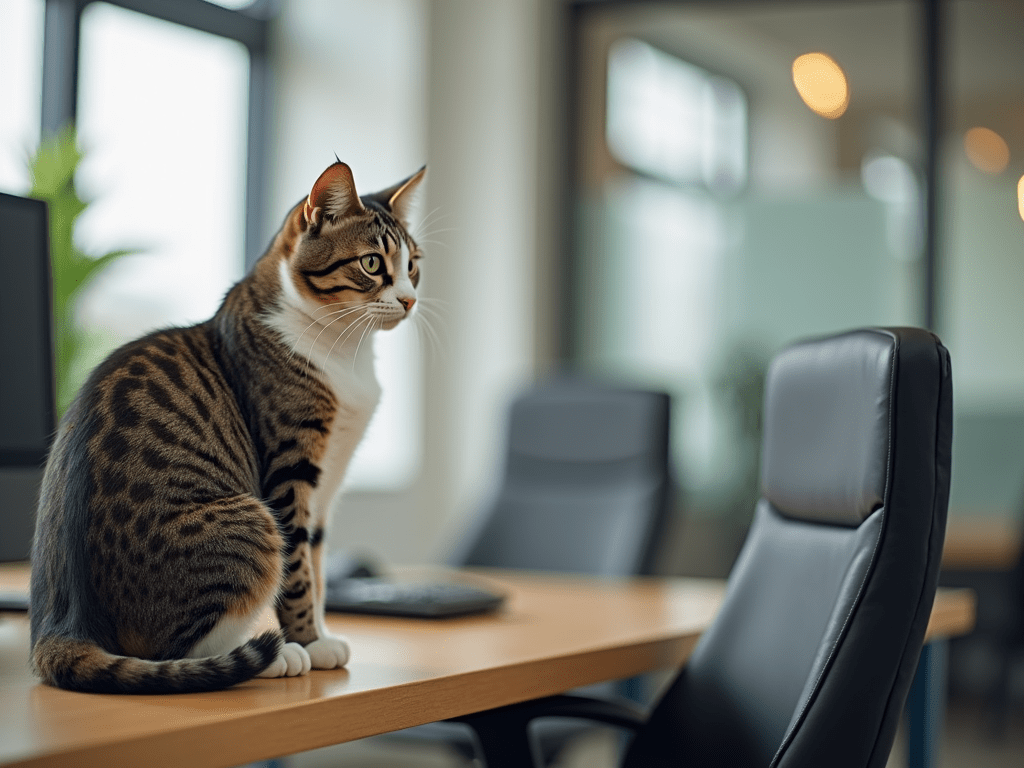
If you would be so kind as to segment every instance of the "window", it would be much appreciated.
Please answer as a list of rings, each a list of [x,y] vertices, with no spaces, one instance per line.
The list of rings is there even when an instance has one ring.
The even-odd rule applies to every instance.
[[[26,160],[38,143],[39,135],[42,70],[44,0],[5,0],[0,7],[0,81],[0,156],[0,189],[16,194],[24,194],[31,185]]]
[[[244,47],[237,42],[103,3],[93,3],[82,13],[78,105],[78,137],[87,154],[77,178],[84,197],[95,200],[78,223],[77,239],[88,254],[128,247],[139,251],[108,268],[87,290],[79,307],[81,322],[90,330],[94,343],[82,376],[115,347],[154,328],[202,321],[213,314],[228,288],[243,275],[248,56]]]
[[[737,222],[731,201],[747,183],[748,133],[746,96],[736,81],[709,71],[639,39],[626,36],[609,44],[606,70],[604,136],[592,135],[611,157],[592,198],[594,216],[581,227],[581,237],[591,239],[583,280],[596,298],[585,307],[586,320],[578,325],[588,364],[604,374],[670,390],[679,396],[680,412],[674,438],[683,476],[693,485],[729,481],[729,475],[715,459],[717,447],[709,372],[719,363],[718,347],[725,332],[717,320],[727,311],[723,289]]]
[[[746,175],[746,99],[735,81],[718,76],[636,39],[628,38],[615,43],[609,52],[607,98],[607,141],[612,154],[625,165],[646,174],[683,184],[700,183],[717,191],[735,191],[744,183]]]
[[[711,356],[715,327],[704,320],[716,313],[717,282],[727,238],[728,214],[718,199],[738,190],[746,180],[747,134],[745,97],[736,82],[709,72],[635,38],[624,38],[611,45],[608,58],[605,138],[611,155],[630,172],[611,174],[604,185],[615,245],[622,257],[604,265],[603,295],[613,297],[621,285],[643,281],[643,297],[639,302],[611,300],[600,304],[610,313],[593,345],[625,368],[652,368],[665,377],[698,377]]]

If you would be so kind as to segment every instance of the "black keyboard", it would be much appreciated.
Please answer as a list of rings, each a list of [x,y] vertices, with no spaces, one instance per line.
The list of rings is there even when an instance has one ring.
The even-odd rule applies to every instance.
[[[327,582],[325,603],[328,611],[420,618],[442,618],[463,616],[496,610],[504,602],[504,596],[480,587],[456,582],[395,582],[380,578],[347,578]]]
[[[0,592],[0,612],[24,612],[28,610],[28,594],[24,592]]]

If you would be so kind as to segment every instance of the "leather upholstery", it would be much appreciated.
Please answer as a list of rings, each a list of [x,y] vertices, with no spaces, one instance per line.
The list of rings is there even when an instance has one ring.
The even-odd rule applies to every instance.
[[[514,402],[511,409],[508,440],[511,475],[517,475],[514,462],[533,459],[546,463],[563,463],[582,466],[604,463],[612,464],[638,462],[656,471],[667,450],[667,446],[651,438],[664,432],[667,417],[668,399],[664,393],[607,387],[594,382],[572,379],[564,379],[537,387]]]
[[[672,485],[668,462],[670,400],[666,393],[619,388],[581,379],[565,378],[539,385],[516,400],[511,407],[504,478],[496,499],[479,521],[477,530],[466,537],[465,549],[453,557],[454,564],[613,575],[628,575],[650,571],[658,533],[665,519]]]
[[[761,478],[763,495],[782,513],[791,517],[856,526],[881,505],[887,473],[894,343],[890,336],[873,331],[856,331],[831,340],[829,344],[807,343],[794,345],[775,358],[765,379],[764,444]]]
[[[781,354],[771,368],[766,390],[763,490],[748,537],[732,573],[722,610],[629,749],[625,765],[648,768],[663,766],[884,766],[917,663],[937,583],[948,500],[952,411],[949,353],[931,333],[917,329],[877,329],[802,343]]]

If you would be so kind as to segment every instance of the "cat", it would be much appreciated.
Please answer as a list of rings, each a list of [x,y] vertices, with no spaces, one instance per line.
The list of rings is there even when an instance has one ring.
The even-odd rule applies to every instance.
[[[265,254],[228,294],[212,319],[194,326],[157,331],[119,348],[95,369],[62,419],[44,474],[32,552],[30,619],[33,669],[44,682],[63,688],[88,692],[155,693],[219,690],[255,677],[283,677],[346,665],[349,645],[325,630],[322,560],[328,509],[381,394],[366,337],[399,324],[415,305],[422,253],[408,230],[412,197],[425,175],[425,168],[389,189],[360,198],[349,167],[339,160],[322,172],[306,198],[293,208]],[[281,628],[254,636],[258,618],[273,606]]]

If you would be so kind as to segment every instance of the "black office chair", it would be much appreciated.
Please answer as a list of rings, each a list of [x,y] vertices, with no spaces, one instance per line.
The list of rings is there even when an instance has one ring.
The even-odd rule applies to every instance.
[[[619,387],[580,377],[564,377],[539,384],[516,399],[510,407],[503,480],[493,500],[479,515],[448,562],[454,566],[476,566],[617,576],[651,574],[674,491],[669,456],[670,399],[667,393]],[[468,761],[476,751],[469,729],[447,723],[434,723],[389,735],[392,740],[443,743]],[[536,732],[537,745],[546,762],[586,729],[578,723],[546,722]],[[614,685],[587,688],[590,695],[642,696],[637,680]]]
[[[762,492],[748,537],[731,575],[722,608],[684,668],[648,716],[633,709],[564,695],[461,718],[477,731],[487,768],[530,765],[532,756],[524,725],[541,715],[582,716],[636,731],[625,758],[625,767],[884,766],[915,671],[937,583],[947,510],[952,420],[950,365],[947,351],[931,333],[916,329],[872,329],[796,344],[774,359],[766,380]]]

